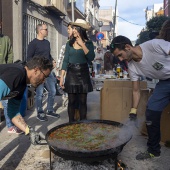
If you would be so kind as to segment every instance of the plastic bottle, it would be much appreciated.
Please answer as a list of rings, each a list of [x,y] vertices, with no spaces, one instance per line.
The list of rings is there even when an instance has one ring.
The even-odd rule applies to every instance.
[[[120,77],[119,73],[121,72],[121,68],[119,62],[116,69],[117,74],[117,78],[121,78]]]
[[[118,74],[121,70],[120,64],[118,63],[116,70],[116,71]]]
[[[128,73],[125,69],[124,71],[124,79],[127,79],[128,77]]]
[[[121,71],[119,73],[119,78],[123,78],[123,73],[121,68]]]

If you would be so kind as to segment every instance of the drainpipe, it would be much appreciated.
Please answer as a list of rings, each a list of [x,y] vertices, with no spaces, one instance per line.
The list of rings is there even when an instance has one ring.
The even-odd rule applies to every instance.
[[[72,14],[72,22],[74,22],[74,0],[71,0],[71,4]]]
[[[117,5],[117,0],[115,2],[115,12],[114,19],[114,23],[113,28],[114,26],[113,33],[113,38],[114,38],[116,34],[115,31],[116,21],[116,17]]]

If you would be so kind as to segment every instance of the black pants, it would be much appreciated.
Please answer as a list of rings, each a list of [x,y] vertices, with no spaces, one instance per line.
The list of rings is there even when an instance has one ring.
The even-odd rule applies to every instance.
[[[146,117],[146,123],[148,134],[148,141],[147,143],[149,152],[155,155],[159,155],[161,151],[160,150],[160,141],[161,137],[160,126],[161,114],[164,109],[168,104],[170,101],[170,79],[166,79],[168,80],[160,80],[157,84],[153,92],[153,93],[149,99],[147,104]]]
[[[146,124],[148,135],[148,140],[147,144],[148,148],[148,152],[154,154],[155,156],[159,156],[160,154],[160,147],[161,149],[159,142],[160,144],[161,134],[160,129],[160,125],[161,113],[163,112],[148,110],[147,108],[146,113]]]
[[[80,120],[82,120],[86,119],[87,111],[87,93],[79,93],[81,94],[77,93],[79,94],[73,93],[68,93],[68,110],[69,122],[74,122],[75,107],[77,100],[77,96],[79,100],[79,106],[80,116]]]

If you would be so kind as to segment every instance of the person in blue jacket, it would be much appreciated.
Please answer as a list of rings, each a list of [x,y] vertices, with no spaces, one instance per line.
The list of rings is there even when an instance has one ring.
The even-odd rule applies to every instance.
[[[14,64],[0,64],[0,100],[8,100],[8,105],[7,109],[9,118],[12,120],[13,124],[24,132],[25,132],[25,136],[29,134],[31,142],[34,145],[39,143],[40,137],[38,133],[34,131],[31,127],[27,125],[20,113],[20,104],[25,90],[27,86],[27,84],[31,84],[35,88],[42,84],[49,75],[53,67],[53,66],[52,62],[48,59],[43,57],[35,57],[28,61],[25,65],[25,66],[13,63]]]

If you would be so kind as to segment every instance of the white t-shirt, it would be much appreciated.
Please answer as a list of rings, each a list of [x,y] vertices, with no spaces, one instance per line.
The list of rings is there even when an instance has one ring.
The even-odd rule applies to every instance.
[[[99,53],[97,52],[96,51],[94,60],[96,64],[99,64],[103,65],[103,60],[104,58],[103,53]]]
[[[132,81],[138,81],[141,76],[143,77],[147,77],[153,79],[158,79],[162,80],[169,79],[170,77],[170,54],[169,56],[170,48],[170,42],[160,39],[154,39],[141,44],[140,46],[142,50],[143,56],[142,54],[142,59],[140,62],[136,62],[133,60],[128,63],[128,69],[131,80]]]

